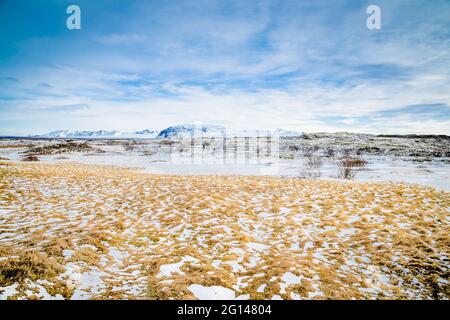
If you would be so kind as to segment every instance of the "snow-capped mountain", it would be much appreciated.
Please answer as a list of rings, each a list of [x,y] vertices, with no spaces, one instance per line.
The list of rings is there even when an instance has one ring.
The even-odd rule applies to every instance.
[[[58,138],[81,139],[113,139],[113,138],[117,139],[121,138],[126,139],[170,138],[198,137],[241,137],[274,136],[302,136],[304,133],[293,131],[288,131],[283,129],[269,130],[234,130],[218,125],[188,125],[183,125],[171,126],[161,131],[160,132],[148,129],[137,131],[127,132],[102,130],[94,131],[79,131],[59,130],[44,134],[28,136],[34,138]]]
[[[246,137],[269,136],[301,136],[304,134],[301,132],[289,131],[283,129],[267,130],[236,130],[228,129],[222,126],[214,125],[179,125],[169,127],[161,131],[158,136],[160,138],[176,138],[196,136],[211,137]]]
[[[94,131],[80,131],[58,130],[47,133],[48,134],[34,135],[30,137],[37,138],[74,138],[85,139],[92,138],[90,139],[101,138],[155,138],[158,134],[158,132],[147,129],[141,131],[127,132],[102,130]]]
[[[302,132],[286,130],[278,128],[274,130],[274,134],[279,135],[277,136],[290,137],[296,137],[303,136],[304,133]]]
[[[161,131],[158,135],[159,138],[176,138],[196,136],[206,136],[210,137],[217,136],[224,136],[227,131],[225,127],[216,125],[179,125],[175,126],[171,126]]]

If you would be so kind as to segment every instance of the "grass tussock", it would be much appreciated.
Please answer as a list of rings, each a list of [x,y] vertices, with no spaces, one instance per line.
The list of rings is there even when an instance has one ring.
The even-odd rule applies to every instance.
[[[29,162],[35,162],[40,161],[39,157],[35,156],[37,155],[32,154],[28,154],[23,157],[22,156],[22,161]]]
[[[16,283],[22,284],[27,279],[33,280],[46,279],[51,279],[55,277],[60,273],[64,271],[64,268],[54,259],[50,258],[45,254],[34,251],[27,251],[23,253],[20,253],[18,257],[9,258],[5,260],[0,261],[0,286],[7,286]]]
[[[63,251],[65,250],[69,250],[73,249],[73,245],[69,239],[63,238],[58,238],[53,240],[52,240],[44,245],[44,252],[50,256],[56,256],[60,257],[63,256]]]
[[[114,167],[78,165],[70,163],[16,163],[10,166],[0,166],[0,200],[4,207],[0,245],[0,286],[30,281],[45,280],[52,282],[46,292],[70,297],[73,289],[89,298],[196,299],[195,295],[187,288],[191,285],[220,286],[233,290],[236,295],[248,295],[252,299],[270,299],[277,294],[284,299],[448,299],[449,239],[448,209],[450,205],[450,193],[417,185],[390,183],[362,183],[273,177],[152,175]],[[23,290],[18,293],[18,298],[40,298],[39,292]],[[89,284],[80,285],[81,279],[90,279]],[[361,163],[357,161],[351,168],[361,168]],[[64,269],[64,276],[57,277]]]

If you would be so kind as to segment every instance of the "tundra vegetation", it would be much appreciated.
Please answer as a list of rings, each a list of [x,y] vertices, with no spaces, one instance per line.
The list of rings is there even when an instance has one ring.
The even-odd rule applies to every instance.
[[[26,162],[33,161],[39,161],[39,159],[36,155],[32,154],[27,154],[23,156],[22,161],[28,161]]]
[[[339,175],[337,176],[340,178],[346,179],[350,179],[354,178],[358,171],[362,170],[366,165],[367,163],[365,160],[360,157],[348,157],[348,156],[337,160],[337,166],[339,171]]]
[[[41,146],[32,147],[23,152],[28,155],[43,155],[60,154],[64,154],[78,152],[90,152],[94,151],[94,148],[90,146],[87,142],[81,142],[81,143],[69,141],[70,142],[65,142]]]
[[[323,162],[322,157],[313,155],[309,155],[305,157],[305,168],[302,172],[302,176],[308,177],[311,178],[317,178],[321,176],[321,172],[320,170],[323,164]]]
[[[348,181],[249,176],[156,175],[108,166],[84,165],[67,162],[53,163],[0,161],[0,297],[12,299],[142,299],[194,299],[199,297],[193,288],[226,288],[235,298],[270,299],[280,297],[284,299],[406,299],[411,298],[450,299],[449,272],[450,230],[449,225],[450,193],[425,186],[400,183],[361,183]]]

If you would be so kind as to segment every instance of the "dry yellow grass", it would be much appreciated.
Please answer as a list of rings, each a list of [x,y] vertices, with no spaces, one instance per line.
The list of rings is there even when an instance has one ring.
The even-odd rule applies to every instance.
[[[13,298],[46,298],[59,295],[66,298],[136,298],[163,299],[196,298],[188,288],[192,284],[223,286],[254,299],[270,299],[276,294],[285,299],[298,298],[308,299],[449,298],[449,233],[450,193],[416,185],[385,183],[360,183],[267,177],[150,175],[131,170],[92,165],[0,162],[0,289],[17,284]],[[32,284],[42,285],[48,293],[44,293]]]

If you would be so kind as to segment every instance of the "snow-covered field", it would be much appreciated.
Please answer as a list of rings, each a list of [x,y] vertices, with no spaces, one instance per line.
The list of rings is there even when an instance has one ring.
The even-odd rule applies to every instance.
[[[435,152],[440,146],[424,145],[413,152],[423,155],[413,157],[397,154],[364,155],[364,166],[355,168],[353,180],[339,178],[339,156],[322,156],[315,167],[308,163],[308,157],[297,156],[296,139],[283,142],[279,153],[253,161],[221,161],[223,154],[211,153],[214,147],[180,148],[188,157],[173,157],[174,145],[170,141],[154,139],[149,141],[89,141],[89,147],[73,145],[70,153],[52,153],[66,148],[46,149],[47,155],[35,147],[56,145],[62,141],[34,140],[5,140],[0,142],[0,298],[81,299],[105,298],[124,299],[306,299],[449,298],[450,165],[446,157],[423,157],[424,152]],[[23,162],[28,150],[38,153],[39,162]],[[395,142],[393,151],[402,150],[402,144]],[[197,155],[192,163],[186,160],[195,151]]]
[[[0,298],[89,299],[96,298],[199,299],[304,299],[449,298],[449,255],[450,193],[426,186],[392,183],[366,183],[260,176],[190,175],[156,175],[128,169],[106,166],[48,162],[29,163],[2,161],[0,165]]]
[[[123,140],[94,140],[87,142],[102,151],[93,150],[92,152],[62,154],[40,155],[39,161],[58,163],[72,161],[85,164],[100,164],[139,169],[145,172],[159,174],[186,174],[190,175],[205,174],[242,175],[270,175],[288,177],[311,177],[319,179],[333,179],[340,178],[336,157],[324,156],[325,150],[332,147],[338,149],[349,145],[348,141],[337,141],[331,140],[327,137],[316,141],[305,140],[307,144],[299,146],[307,151],[301,149],[295,153],[290,151],[288,147],[300,145],[298,141],[305,143],[300,139],[280,140],[279,151],[270,158],[264,158],[245,160],[242,147],[236,158],[231,149],[225,161],[220,152],[211,152],[212,147],[204,149],[198,147],[165,145],[165,140],[155,139],[131,141]],[[379,181],[405,182],[430,186],[443,190],[450,191],[450,157],[447,156],[450,151],[450,143],[446,141],[440,146],[435,143],[422,143],[415,147],[409,139],[400,143],[395,140],[386,146],[387,151],[380,154],[365,154],[361,156],[366,162],[365,168],[359,168],[353,180],[362,182]],[[0,159],[8,159],[14,161],[20,161],[29,145],[44,145],[60,143],[65,140],[50,141],[46,140],[4,141],[0,140]],[[319,170],[313,169],[314,175],[308,174],[310,170],[302,153],[306,153],[310,149],[317,150],[319,145],[322,150],[317,151],[322,160]],[[426,152],[432,154],[440,151],[444,156],[438,157],[419,155]],[[358,141],[349,143],[354,145],[354,149],[365,145]],[[371,148],[380,148],[384,140],[378,139],[382,142],[378,142]],[[195,158],[191,159],[191,149],[195,150]],[[179,150],[184,150],[182,157],[179,156]]]

